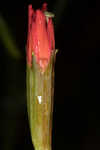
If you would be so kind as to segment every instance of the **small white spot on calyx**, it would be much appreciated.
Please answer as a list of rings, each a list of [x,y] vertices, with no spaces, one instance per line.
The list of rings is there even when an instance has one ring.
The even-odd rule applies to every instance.
[[[38,96],[37,95],[39,104],[43,103],[42,102],[42,96]]]

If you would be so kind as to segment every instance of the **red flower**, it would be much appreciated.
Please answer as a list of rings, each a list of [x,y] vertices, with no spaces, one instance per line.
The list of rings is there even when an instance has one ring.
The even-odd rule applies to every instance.
[[[30,66],[31,66],[32,62],[32,54],[33,52],[36,58],[37,63],[39,64],[41,68],[45,69],[50,59],[51,54],[52,52],[55,48],[54,31],[53,27],[52,18],[50,17],[46,17],[44,13],[45,10],[46,12],[46,4],[44,4],[42,10],[38,10],[34,11],[32,8],[32,5],[29,5],[28,22],[28,31],[27,48],[27,61]]]

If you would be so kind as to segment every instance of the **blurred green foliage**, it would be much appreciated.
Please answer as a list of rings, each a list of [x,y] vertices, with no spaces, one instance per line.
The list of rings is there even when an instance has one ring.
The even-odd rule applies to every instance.
[[[0,15],[0,39],[4,46],[7,50],[7,53],[12,57],[16,59],[20,59],[22,57],[21,54],[21,53],[18,47],[17,46],[15,40],[14,42],[14,37],[13,37],[7,24],[3,17]]]

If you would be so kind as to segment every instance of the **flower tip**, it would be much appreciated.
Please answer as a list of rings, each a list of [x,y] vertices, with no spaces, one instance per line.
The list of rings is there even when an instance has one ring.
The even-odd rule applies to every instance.
[[[42,6],[42,11],[47,11],[47,3],[44,3]]]
[[[30,9],[32,9],[32,4],[29,4],[28,7]]]

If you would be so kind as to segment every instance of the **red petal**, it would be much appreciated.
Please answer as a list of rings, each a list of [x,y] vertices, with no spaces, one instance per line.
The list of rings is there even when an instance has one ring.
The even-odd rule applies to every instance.
[[[32,47],[31,41],[32,43],[31,35],[32,23],[32,19],[34,12],[33,8],[32,10],[32,5],[29,5],[28,10],[28,32],[27,45],[27,60],[29,65],[31,65],[32,54],[32,50],[31,45]]]
[[[50,19],[49,17],[48,22],[47,29],[49,41],[50,45],[50,49],[53,50],[55,49],[55,44],[54,33],[54,29],[52,21],[51,17]]]
[[[34,44],[35,47],[34,48],[35,52],[37,50],[39,54],[39,58],[41,59],[45,59],[43,58],[48,59],[49,57],[50,51],[49,47],[49,43],[47,34],[46,29],[46,20],[45,15],[41,12],[43,11],[37,10],[36,13],[36,32],[35,30],[36,34],[37,42],[35,43]]]

